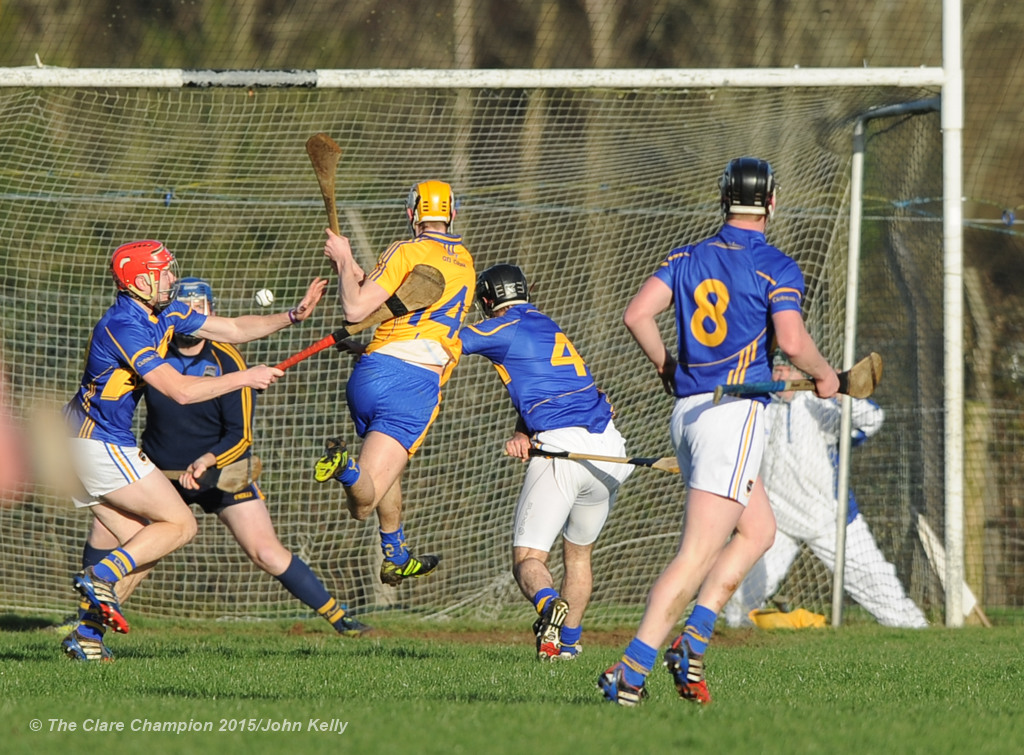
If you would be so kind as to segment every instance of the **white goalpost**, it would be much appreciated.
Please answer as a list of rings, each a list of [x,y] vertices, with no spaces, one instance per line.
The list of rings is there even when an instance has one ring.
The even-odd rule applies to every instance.
[[[209,278],[227,316],[252,311],[252,293],[265,287],[287,302],[322,268],[323,206],[302,145],[310,134],[325,130],[342,146],[336,197],[342,223],[364,267],[405,231],[400,209],[408,184],[429,176],[450,180],[461,199],[458,227],[480,268],[506,260],[521,265],[535,287],[535,301],[565,327],[615,404],[631,455],[660,456],[667,452],[667,406],[619,322],[622,308],[668,250],[718,228],[716,178],[730,157],[753,153],[774,163],[782,189],[769,239],[801,264],[808,282],[808,324],[829,358],[849,369],[861,348],[876,348],[887,357],[884,387],[898,411],[858,482],[888,534],[883,541],[915,599],[958,627],[963,576],[962,428],[959,318],[962,74],[949,49],[943,68],[640,70],[376,70],[236,71],[26,68],[0,69],[0,217],[9,237],[7,287],[0,292],[4,361],[24,416],[70,398],[89,330],[113,297],[104,269],[112,247],[133,237],[161,237],[176,254],[184,274]],[[467,613],[497,617],[521,608],[508,565],[509,524],[521,472],[500,456],[501,441],[512,428],[511,409],[490,367],[465,358],[447,386],[439,420],[408,471],[406,532],[414,548],[446,557],[436,578],[383,593],[375,582],[375,531],[346,517],[337,492],[313,485],[310,470],[323,436],[351,433],[343,397],[350,359],[328,352],[299,366],[259,400],[255,450],[263,458],[270,511],[283,543],[308,561],[340,599],[367,611],[386,607],[439,618]],[[250,564],[214,522],[201,521],[197,540],[162,563],[133,599],[136,609],[162,615],[277,617],[294,615],[299,606]],[[634,615],[652,578],[675,544],[682,491],[677,481],[638,470],[625,487],[595,554],[594,623]],[[5,608],[63,611],[74,603],[69,586],[87,526],[51,489],[41,485],[27,506],[0,511],[0,538],[19,566],[1,564]],[[903,203],[941,189],[946,394],[938,404],[915,405],[912,378],[925,358],[901,365],[904,340],[883,289],[899,290],[909,269],[933,253],[934,218],[913,226]],[[859,186],[853,180],[852,127],[870,109],[942,94],[941,122],[908,123],[878,135],[875,165],[863,166],[877,211],[869,219],[872,242],[899,252],[872,260],[872,290],[858,292]],[[941,608],[923,554],[904,545],[912,505],[945,521],[947,587]],[[938,408],[945,433],[944,508],[912,498],[932,484],[913,437]],[[311,328],[291,329],[245,349],[249,363],[274,362],[335,329],[341,312],[327,304]],[[809,601],[820,599],[820,576],[795,574]],[[836,584],[832,621],[842,620],[841,583]],[[900,171],[900,185],[888,184],[885,171]]]

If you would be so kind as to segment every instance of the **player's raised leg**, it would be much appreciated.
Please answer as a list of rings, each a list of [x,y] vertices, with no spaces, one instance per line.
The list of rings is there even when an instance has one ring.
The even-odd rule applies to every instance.
[[[429,554],[414,556],[406,544],[402,518],[402,496],[400,479],[409,460],[409,452],[402,442],[382,432],[371,431],[366,434],[358,462],[343,441],[329,438],[325,444],[325,454],[317,463],[313,476],[319,481],[334,479],[343,486],[349,511],[353,518],[363,520],[376,510],[384,560],[381,567],[380,578],[385,585],[396,586],[406,579],[426,576],[436,568],[441,556]]]

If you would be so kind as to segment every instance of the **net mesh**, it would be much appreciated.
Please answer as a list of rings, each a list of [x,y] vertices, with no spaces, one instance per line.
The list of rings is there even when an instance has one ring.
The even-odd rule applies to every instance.
[[[0,225],[6,229],[0,307],[5,360],[14,400],[34,426],[75,391],[91,327],[114,299],[106,266],[114,246],[134,238],[160,238],[176,253],[182,273],[212,281],[223,316],[260,312],[252,293],[269,287],[282,311],[298,301],[312,276],[331,273],[322,253],[326,216],[303,144],[310,134],[325,130],[343,147],[336,192],[341,224],[365,270],[392,240],[407,236],[402,202],[411,183],[426,178],[449,180],[461,199],[456,226],[481,269],[503,261],[521,265],[533,287],[533,301],[562,325],[613,402],[631,455],[668,456],[669,398],[620,321],[623,307],[670,249],[713,233],[720,224],[716,179],[730,158],[749,153],[773,162],[781,188],[768,239],[799,261],[807,280],[806,317],[822,349],[835,364],[842,358],[852,121],[870,108],[934,96],[936,92],[889,88],[626,90],[323,90],[215,89],[7,89],[0,92]],[[394,589],[380,586],[378,530],[347,518],[339,488],[314,484],[310,471],[328,434],[355,440],[343,398],[352,358],[329,350],[297,366],[258,400],[255,450],[265,461],[261,481],[281,542],[309,563],[339,600],[364,611],[387,608],[432,616],[497,616],[507,608],[528,612],[510,576],[510,521],[523,469],[501,455],[515,415],[487,360],[464,358],[446,388],[440,416],[404,476],[405,528],[412,551],[443,554],[442,566],[433,577]],[[941,529],[941,328],[941,139],[937,114],[875,124],[870,132],[859,352],[880,351],[887,359],[880,396],[891,410],[884,431],[854,456],[851,483],[882,547],[915,600],[935,617],[943,601],[913,531],[913,511],[926,512]],[[223,526],[206,516],[193,543],[163,560],[132,598],[130,610],[155,616],[282,618],[310,612],[251,564]],[[648,588],[677,545],[684,489],[676,477],[639,469],[625,485],[594,553],[595,588],[589,624],[639,614]],[[77,569],[89,519],[48,485],[39,485],[24,505],[0,511],[2,607],[65,612],[74,604],[69,577]],[[331,300],[306,323],[241,348],[250,363],[277,363],[338,326],[343,315]],[[809,608],[828,608],[832,586],[819,564],[802,557],[782,589]],[[66,463],[46,441],[37,457],[54,469]],[[556,580],[561,576],[558,546],[551,557]]]

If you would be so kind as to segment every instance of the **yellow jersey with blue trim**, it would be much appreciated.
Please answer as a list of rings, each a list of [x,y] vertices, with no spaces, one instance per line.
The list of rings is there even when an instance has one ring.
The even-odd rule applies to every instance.
[[[367,275],[367,279],[383,287],[389,294],[393,294],[417,264],[429,265],[439,270],[444,277],[445,287],[439,299],[428,307],[387,321],[378,326],[365,352],[379,351],[412,363],[442,368],[442,375],[445,380],[461,355],[460,330],[472,304],[475,291],[476,274],[471,254],[462,243],[461,236],[432,231],[426,231],[413,239],[394,242],[380,257],[375,268]]]

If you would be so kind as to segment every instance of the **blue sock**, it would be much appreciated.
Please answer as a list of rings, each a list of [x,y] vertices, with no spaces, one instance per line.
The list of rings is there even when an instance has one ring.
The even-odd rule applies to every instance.
[[[561,645],[574,645],[579,642],[582,632],[582,626],[574,627],[569,627],[568,625],[564,625],[561,630],[560,635]]]
[[[323,584],[308,565],[300,557],[293,555],[291,561],[285,571],[275,577],[293,596],[314,610],[319,612],[320,608],[333,599]]]
[[[557,591],[552,588],[542,588],[533,596],[533,603],[539,615],[543,612],[545,606],[549,600],[558,596]]]
[[[406,546],[403,528],[401,524],[395,532],[389,533],[380,530],[381,544],[382,551],[385,559],[399,566],[401,566],[408,562],[410,555]]]
[[[82,559],[82,566],[83,570],[90,566],[94,566],[99,563],[111,553],[111,549],[101,549],[90,545],[87,540],[83,548]]]
[[[356,459],[350,456],[343,471],[335,474],[335,477],[343,486],[350,487],[356,483],[360,476],[361,471]]]
[[[83,547],[82,560],[82,570],[99,563],[110,554],[111,550],[96,548],[91,545],[87,541]],[[102,624],[102,618],[89,613],[90,603],[83,598],[78,609],[78,616],[80,624],[84,621],[88,619]],[[102,630],[98,636],[102,637]]]
[[[88,611],[83,614],[85,616],[80,615],[79,623],[76,629],[79,635],[87,639],[102,640],[104,635],[105,630],[102,616]]]
[[[627,683],[635,687],[643,685],[657,658],[657,650],[651,647],[634,637],[627,647],[622,657],[622,662],[624,666],[624,678]]]
[[[683,632],[691,649],[695,654],[703,655],[712,636],[717,614],[704,606],[697,604],[686,622]]]
[[[136,565],[131,556],[121,548],[117,548],[109,553],[106,557],[93,567],[94,574],[99,578],[108,582],[115,583],[124,577],[134,569]]]

